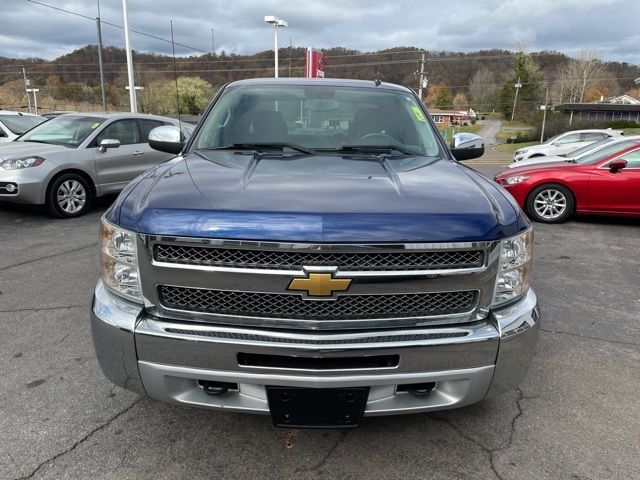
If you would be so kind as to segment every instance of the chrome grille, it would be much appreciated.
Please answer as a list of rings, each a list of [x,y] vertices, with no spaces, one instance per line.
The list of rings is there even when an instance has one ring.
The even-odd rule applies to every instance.
[[[430,293],[363,295],[343,295],[334,300],[308,300],[299,295],[275,293],[256,293],[159,285],[158,294],[163,307],[178,310],[247,317],[323,320],[366,319],[424,317],[428,316],[456,314],[469,312],[475,308],[479,292],[473,290]]]
[[[222,267],[291,270],[299,270],[304,266],[330,266],[337,267],[344,271],[386,271],[409,270],[442,270],[483,267],[485,253],[481,250],[419,251],[389,252],[353,252],[305,251],[301,252],[281,250],[277,251],[222,248],[171,244],[155,244],[154,249],[154,259],[159,262]]]

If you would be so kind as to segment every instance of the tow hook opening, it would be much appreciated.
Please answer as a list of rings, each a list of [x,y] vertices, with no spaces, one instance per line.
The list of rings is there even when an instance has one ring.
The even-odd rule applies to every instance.
[[[203,388],[204,392],[210,395],[215,396],[222,395],[226,393],[230,390],[238,390],[238,385],[235,383],[220,382],[216,381],[202,380],[198,380],[198,386]]]
[[[428,383],[405,384],[397,385],[396,392],[407,392],[415,396],[420,397],[425,397],[429,396],[435,387],[436,383],[434,382],[426,382]]]

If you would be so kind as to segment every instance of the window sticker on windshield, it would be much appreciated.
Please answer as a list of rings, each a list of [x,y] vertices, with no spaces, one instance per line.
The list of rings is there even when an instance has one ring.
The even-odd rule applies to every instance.
[[[95,124],[94,122],[91,126],[91,129],[94,129],[98,127],[99,125],[99,124],[97,121]]]
[[[416,106],[411,107],[411,108],[417,120],[421,122],[425,122],[426,120],[424,115],[420,108]]]

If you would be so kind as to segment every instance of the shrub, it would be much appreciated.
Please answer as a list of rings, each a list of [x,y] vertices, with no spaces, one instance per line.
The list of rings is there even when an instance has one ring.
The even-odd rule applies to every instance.
[[[614,129],[636,128],[640,127],[635,121],[627,120],[617,120],[609,123],[608,127]]]

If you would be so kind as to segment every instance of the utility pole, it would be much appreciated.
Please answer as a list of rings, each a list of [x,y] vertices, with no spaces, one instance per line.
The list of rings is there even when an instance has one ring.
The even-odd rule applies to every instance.
[[[548,103],[548,99],[549,89],[547,86],[545,97],[545,102],[543,108],[543,119],[542,123],[541,132],[540,143],[544,143],[544,135],[546,119],[546,115]]]
[[[127,0],[122,0],[123,7],[125,42],[126,54],[130,101],[130,109],[132,113],[137,113],[137,102],[134,78],[134,73],[132,59],[132,54],[129,35],[128,16],[128,9]]]
[[[25,91],[27,96],[28,106],[28,112],[31,113],[31,102],[29,93],[29,89],[28,89],[30,82],[27,78],[25,70],[24,65],[21,66],[22,70],[23,78]]]
[[[212,56],[215,56],[215,47],[214,34],[214,30],[215,29],[211,28],[211,33],[212,51]]]
[[[292,40],[290,37],[289,50],[289,72],[288,76],[291,77],[292,65]]]
[[[100,77],[102,103],[104,111],[107,111],[106,95],[105,91],[104,74],[103,66],[102,47],[102,42],[101,27],[100,18],[99,15],[96,19],[97,30],[98,42],[98,57]]]
[[[422,103],[422,98],[423,91],[422,93],[424,78],[425,73],[424,70],[425,56],[425,52],[426,51],[422,50],[421,61],[419,75],[419,84],[418,95]]]
[[[27,89],[27,94],[32,93],[33,93],[34,97],[34,104],[35,112],[34,112],[37,116],[38,112],[37,95],[37,94],[40,90],[36,88],[31,88]]]
[[[511,121],[512,122],[513,122],[515,114],[516,107],[519,89],[523,86],[522,85],[520,81],[520,77],[518,77],[517,83],[514,85],[516,89],[514,100],[514,104],[512,112]]]

